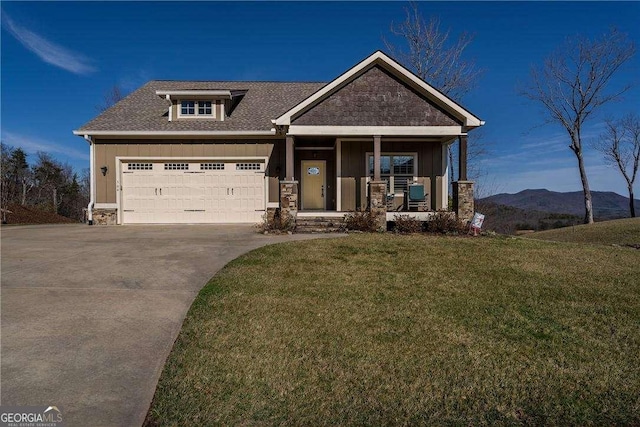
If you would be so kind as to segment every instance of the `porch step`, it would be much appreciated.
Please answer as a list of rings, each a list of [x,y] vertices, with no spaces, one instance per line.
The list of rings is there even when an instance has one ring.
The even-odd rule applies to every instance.
[[[322,233],[339,232],[343,231],[344,219],[343,217],[316,216],[312,217],[306,216],[298,216],[296,220],[296,232],[301,233]]]

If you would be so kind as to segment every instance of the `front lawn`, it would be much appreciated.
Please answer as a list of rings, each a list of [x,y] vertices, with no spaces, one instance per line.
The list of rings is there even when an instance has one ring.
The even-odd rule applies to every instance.
[[[557,243],[511,238],[454,238],[381,234],[362,234],[345,237],[275,245],[256,250],[230,263],[202,290],[190,310],[161,377],[146,424],[153,425],[444,425],[509,424],[602,425],[640,425],[640,251],[629,248]]]

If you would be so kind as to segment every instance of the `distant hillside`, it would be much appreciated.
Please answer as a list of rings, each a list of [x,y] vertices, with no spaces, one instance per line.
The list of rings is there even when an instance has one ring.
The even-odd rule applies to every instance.
[[[504,234],[513,234],[520,230],[545,230],[574,225],[582,223],[582,217],[569,214],[562,214],[532,210],[526,210],[510,206],[497,204],[483,199],[476,202],[476,211],[485,215],[485,220],[483,226],[484,230],[489,230]]]
[[[478,202],[492,203],[509,206],[529,211],[541,211],[562,214],[569,214],[584,217],[584,200],[582,192],[556,192],[543,189],[527,189],[515,194],[502,193],[482,199]],[[623,218],[629,216],[628,198],[613,192],[606,192],[592,191],[594,214],[596,219],[606,219]],[[636,212],[640,212],[640,200],[635,199]]]

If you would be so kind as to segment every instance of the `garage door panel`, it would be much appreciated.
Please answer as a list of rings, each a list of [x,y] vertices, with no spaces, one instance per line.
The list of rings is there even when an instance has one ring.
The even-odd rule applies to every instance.
[[[123,163],[122,190],[123,223],[243,223],[260,221],[265,209],[265,183],[264,164],[260,164],[260,171],[244,169],[252,165],[243,164],[241,171],[234,163],[227,163],[222,167],[223,162],[217,160],[214,165],[208,163],[206,167],[201,167],[200,162],[190,162],[186,170],[183,162],[171,161],[168,167],[159,162],[153,163],[153,167],[142,170],[130,170],[127,163]]]

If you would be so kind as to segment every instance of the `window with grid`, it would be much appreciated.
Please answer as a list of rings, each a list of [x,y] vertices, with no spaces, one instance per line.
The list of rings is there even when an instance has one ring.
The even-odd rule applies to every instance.
[[[198,115],[211,115],[212,113],[212,105],[211,101],[198,101]]]
[[[412,181],[415,174],[415,155],[411,154],[383,154],[381,157],[381,179],[386,180],[388,184],[387,192],[398,194],[407,189],[407,183]],[[374,160],[373,155],[369,155],[369,174],[372,178],[374,174],[373,164]]]
[[[151,163],[130,163],[126,166],[128,170],[152,170],[153,168],[153,164]]]
[[[196,117],[203,116],[214,117],[213,101],[205,101],[185,100],[180,102],[180,116],[187,116]]]
[[[237,163],[236,166],[236,170],[261,170],[261,163]]]
[[[164,166],[164,170],[188,170],[189,168],[189,164],[187,163],[165,163]]]
[[[224,163],[201,163],[200,166],[200,170],[224,170]]]
[[[181,101],[181,115],[195,115],[195,101]]]

